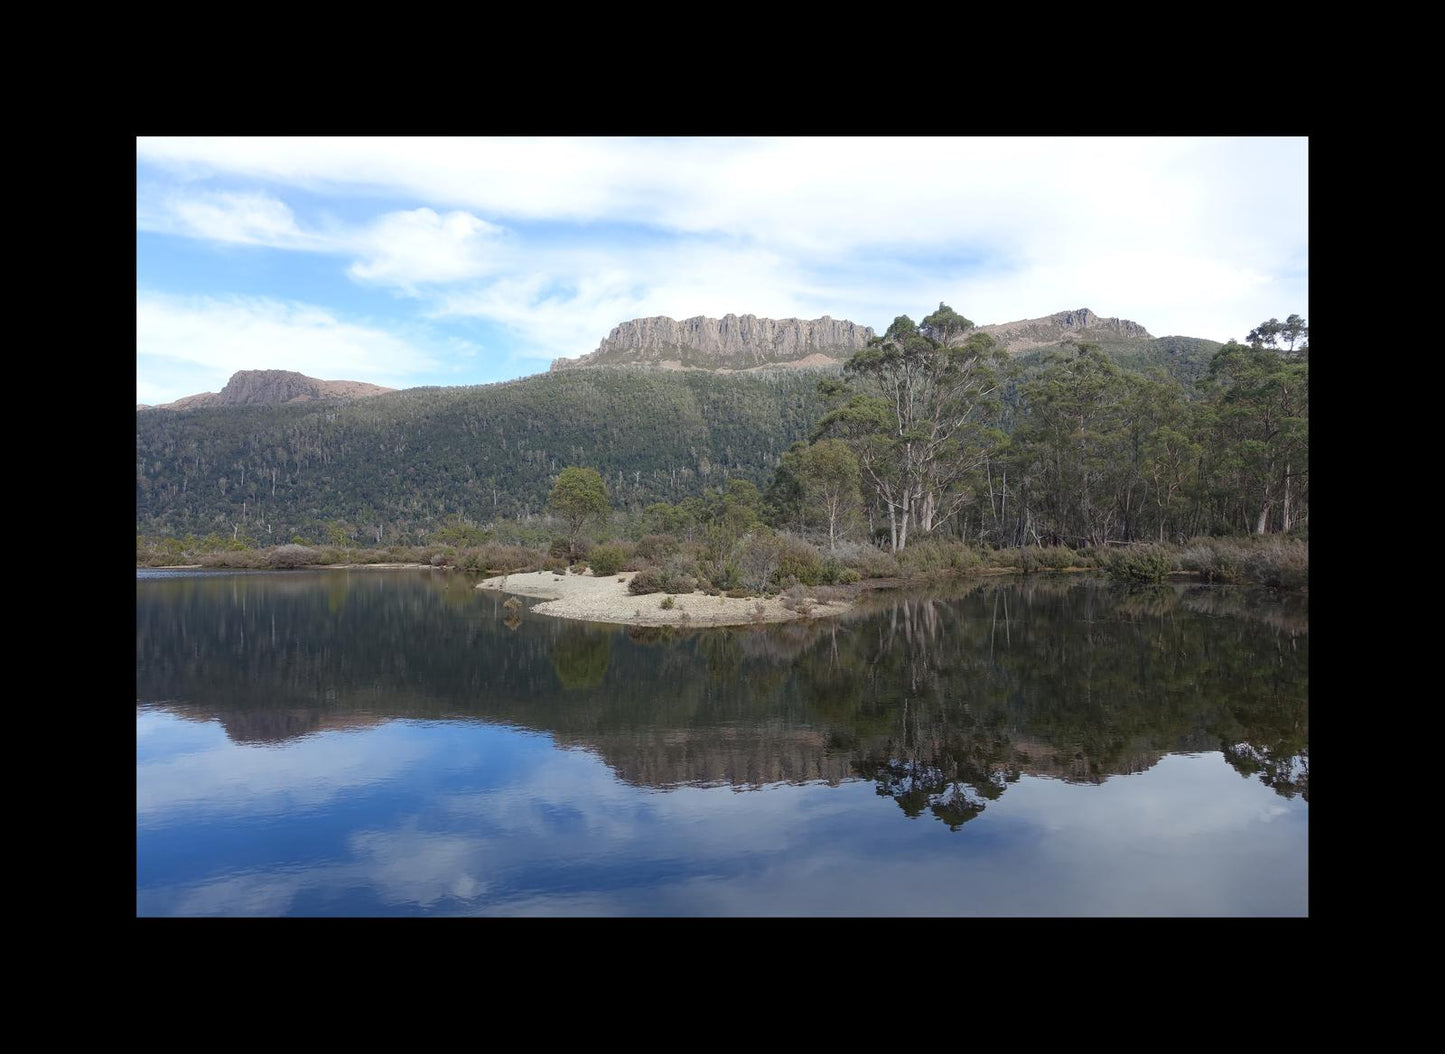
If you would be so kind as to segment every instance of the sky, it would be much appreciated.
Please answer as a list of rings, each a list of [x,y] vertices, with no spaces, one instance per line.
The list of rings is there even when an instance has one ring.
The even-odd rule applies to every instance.
[[[633,318],[741,315],[845,319],[883,331],[898,314],[920,320],[944,302],[982,326],[1081,308],[1138,322],[1154,334],[1242,340],[1259,322],[1296,313],[1308,319],[1308,139],[1259,137],[887,138],[137,138],[136,323],[137,403],[155,404],[222,387],[237,369],[285,369],[324,379],[364,381],[395,388],[492,383],[545,371],[554,358],[593,352],[614,326]]]

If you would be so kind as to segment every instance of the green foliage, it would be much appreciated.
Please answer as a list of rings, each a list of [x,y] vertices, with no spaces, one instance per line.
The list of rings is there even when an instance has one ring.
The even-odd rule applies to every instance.
[[[1162,546],[1146,545],[1121,549],[1110,554],[1103,568],[1110,576],[1128,581],[1141,582],[1160,582],[1175,568],[1175,560],[1172,554]]]
[[[781,452],[804,437],[824,409],[813,371],[781,371],[764,375],[599,368],[545,374],[496,385],[410,389],[345,404],[307,403],[142,411],[137,414],[136,512],[138,533],[176,537],[213,531],[227,539],[237,523],[263,543],[298,539],[297,544],[328,542],[327,525],[339,520],[351,526],[354,540],[377,546],[422,543],[457,518],[494,529],[500,521],[536,524],[560,468],[585,462],[598,470],[618,505],[639,510],[665,502],[674,510],[733,475],[765,487]],[[668,522],[648,530],[687,535],[686,523]],[[492,534],[499,541],[535,545],[535,539]],[[462,548],[474,540],[458,537],[443,540]]]
[[[595,545],[589,550],[588,560],[595,576],[603,577],[617,574],[630,555],[624,546],[614,543]]]
[[[828,577],[823,556],[816,548],[801,539],[790,536],[779,536],[778,566],[775,575],[779,582],[788,579],[806,586],[823,585]]]
[[[671,595],[667,595],[658,606],[664,610],[672,610],[675,606],[675,598]]]
[[[628,583],[628,592],[635,595],[646,595],[661,591],[662,587],[660,576],[657,572],[649,570],[643,570],[635,573]]]
[[[612,509],[604,482],[596,469],[569,465],[560,472],[549,496],[549,508],[565,522],[574,556],[580,555],[577,551],[581,533],[586,526],[603,523]]]

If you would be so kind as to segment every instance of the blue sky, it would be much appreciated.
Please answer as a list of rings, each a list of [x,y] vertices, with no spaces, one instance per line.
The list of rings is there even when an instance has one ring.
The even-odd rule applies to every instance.
[[[544,371],[554,357],[590,353],[617,323],[638,317],[746,314],[778,318],[831,316],[882,329],[899,313],[919,319],[943,301],[981,325],[1083,307],[1142,323],[1152,334],[1242,339],[1260,320],[1308,315],[1308,140],[1301,138],[1014,138],[985,139],[263,138],[137,139],[137,402],[155,404],[220,387],[238,369],[274,368],[398,387],[489,383]]]

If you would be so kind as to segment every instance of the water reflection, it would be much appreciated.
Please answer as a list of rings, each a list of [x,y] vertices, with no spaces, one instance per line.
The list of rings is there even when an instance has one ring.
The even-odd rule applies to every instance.
[[[1219,587],[1167,586],[1134,591],[1075,577],[969,581],[950,591],[879,595],[848,619],[722,630],[636,631],[515,614],[460,575],[326,572],[137,580],[137,910],[144,914],[620,913],[625,914],[1297,914],[1305,910],[1308,777],[1308,616],[1303,604]]]
[[[1308,797],[1308,615],[1278,601],[1264,608],[1236,590],[1169,586],[1130,590],[1078,579],[973,580],[951,594],[874,597],[875,609],[845,620],[717,630],[623,630],[525,615],[513,630],[496,594],[471,592],[465,576],[331,573],[137,582],[137,698],[192,719],[217,720],[236,742],[276,743],[330,729],[364,727],[391,718],[467,718],[526,727],[597,752],[625,779],[655,787],[725,783],[742,788],[782,781],[868,779],[912,816],[928,810],[953,826],[967,822],[1023,773],[1091,783],[1145,770],[1169,752],[1215,750],[1283,795]]]

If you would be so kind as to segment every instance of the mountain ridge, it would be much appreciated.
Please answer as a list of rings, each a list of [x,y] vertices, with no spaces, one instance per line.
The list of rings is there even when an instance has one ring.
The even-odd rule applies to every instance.
[[[279,404],[328,400],[350,401],[391,392],[395,389],[358,381],[344,380],[324,380],[307,376],[295,371],[264,369],[236,371],[219,393],[206,392],[183,397],[170,403],[155,405],[137,404],[137,411],[162,409],[179,410],[205,407],[265,404]]]

